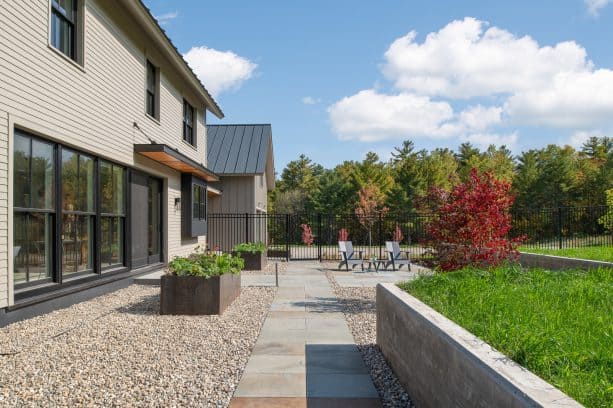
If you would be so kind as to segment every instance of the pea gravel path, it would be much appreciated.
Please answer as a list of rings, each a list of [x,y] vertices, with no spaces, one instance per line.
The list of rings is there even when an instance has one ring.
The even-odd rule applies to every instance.
[[[351,331],[355,342],[369,371],[374,384],[380,396],[383,407],[387,408],[406,407],[413,407],[411,400],[376,344],[376,287],[340,287],[331,272],[327,270],[326,274],[335,294],[339,300],[340,307]]]
[[[226,407],[242,374],[275,293],[273,288],[243,288],[241,295],[221,316],[159,316],[159,287],[133,285],[128,288],[0,329],[0,406],[136,406],[159,407],[187,406],[194,407]]]

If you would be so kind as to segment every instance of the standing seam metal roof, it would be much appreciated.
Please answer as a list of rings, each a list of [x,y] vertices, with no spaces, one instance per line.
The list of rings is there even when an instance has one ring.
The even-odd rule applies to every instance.
[[[270,124],[254,124],[250,125],[207,125],[207,167],[217,174],[261,174],[266,172],[266,165],[272,141],[272,130]]]

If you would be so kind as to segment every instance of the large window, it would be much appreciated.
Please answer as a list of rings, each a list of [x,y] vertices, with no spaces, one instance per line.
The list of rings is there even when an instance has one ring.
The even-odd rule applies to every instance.
[[[146,104],[147,114],[154,118],[159,119],[158,100],[158,81],[157,70],[155,66],[149,61],[147,61],[146,66],[146,81],[147,85],[146,96]]]
[[[73,278],[81,274],[98,273],[105,269],[121,267],[126,264],[125,251],[127,169],[123,167],[50,142],[44,141],[15,128],[13,148],[13,224],[13,248],[14,281],[17,289],[16,296],[27,297],[34,286],[51,282],[62,283],[65,277]]]
[[[19,284],[50,279],[52,275],[52,240],[53,222],[55,214],[54,178],[55,174],[54,159],[55,149],[53,145],[28,136],[16,131],[14,139],[14,244],[13,255],[15,284]]]
[[[183,139],[192,146],[196,146],[194,127],[194,109],[188,102],[184,100],[183,119]]]
[[[62,271],[63,275],[93,270],[93,237],[95,209],[94,202],[94,158],[63,148],[61,162],[62,169],[61,176],[62,204],[62,229],[61,233],[62,253]]]
[[[50,39],[51,45],[73,60],[77,60],[77,40],[78,30],[77,26],[78,22],[77,15],[77,0],[51,0],[51,37]]]
[[[124,264],[124,244],[125,218],[125,207],[126,207],[124,194],[125,188],[125,169],[109,162],[100,161],[100,190],[101,212],[100,226],[101,230],[101,267],[106,268],[116,266],[120,266]]]

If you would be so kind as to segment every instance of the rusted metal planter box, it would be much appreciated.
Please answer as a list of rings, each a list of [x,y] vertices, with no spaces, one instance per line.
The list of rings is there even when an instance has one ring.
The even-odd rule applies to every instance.
[[[265,252],[259,253],[237,252],[233,251],[231,255],[241,257],[245,263],[244,270],[261,270],[265,268],[267,264],[267,253]]]
[[[229,305],[240,295],[241,285],[241,279],[240,274],[228,274],[209,278],[189,276],[181,276],[163,275],[161,279],[161,290],[160,315],[207,315],[222,314]]]

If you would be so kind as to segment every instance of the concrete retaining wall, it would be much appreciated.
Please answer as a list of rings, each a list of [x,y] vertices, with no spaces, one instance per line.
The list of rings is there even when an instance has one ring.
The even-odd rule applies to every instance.
[[[548,255],[536,254],[522,252],[520,255],[520,262],[523,267],[540,267],[552,270],[574,269],[572,268],[581,269],[595,269],[601,267],[613,268],[613,263],[607,262],[589,260]]]
[[[515,363],[467,331],[392,284],[378,284],[377,289],[377,344],[417,407],[448,407],[452,406],[467,407],[577,407],[581,405],[545,381]]]

